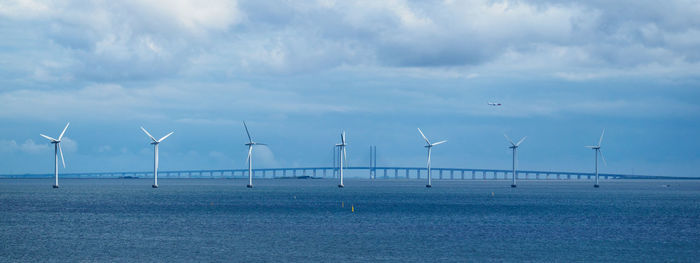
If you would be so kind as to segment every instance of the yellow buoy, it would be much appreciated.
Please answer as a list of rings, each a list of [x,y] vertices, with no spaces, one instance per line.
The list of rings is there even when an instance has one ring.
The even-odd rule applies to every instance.
[[[351,210],[354,214],[354,205],[351,206]]]
[[[344,202],[341,202],[341,207],[345,208],[344,207]]]

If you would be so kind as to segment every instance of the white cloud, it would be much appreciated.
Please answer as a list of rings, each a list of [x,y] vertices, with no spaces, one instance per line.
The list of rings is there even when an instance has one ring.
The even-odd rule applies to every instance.
[[[156,78],[177,73],[181,67],[187,67],[179,61],[195,55],[202,51],[194,46],[204,47],[210,40],[210,36],[224,33],[243,19],[245,15],[238,9],[236,1],[216,0],[203,4],[198,1],[185,0],[163,1],[158,0],[104,2],[66,1],[36,2],[28,0],[12,1],[0,3],[0,19],[5,20],[25,30],[15,30],[13,34],[33,35],[32,45],[34,50],[29,58],[35,65],[34,75],[40,79],[51,77],[77,77],[81,79],[103,80],[112,79]],[[37,61],[32,61],[34,55],[38,59],[50,57],[64,65],[62,69],[41,67]],[[22,61],[28,60],[28,56],[21,56]]]
[[[145,1],[127,1],[128,5],[132,5],[137,9],[146,11],[148,15],[156,16],[160,22],[171,23],[175,23],[183,28],[195,33],[200,34],[210,30],[215,30],[219,31],[224,30],[238,23],[243,19],[243,15],[237,6],[237,1],[221,0],[207,1],[205,4],[200,1],[188,0],[147,0]]]
[[[50,12],[50,8],[45,2],[29,0],[8,0],[0,2],[0,17],[4,16],[11,17],[17,19],[30,19],[45,15]]]
[[[253,155],[253,162],[259,167],[279,167],[279,163],[276,160],[274,154],[270,148],[266,146],[262,146],[260,147],[255,147]]]
[[[385,69],[411,67],[429,72],[437,67],[466,67],[483,73],[482,68],[499,68],[498,75],[518,74],[522,68],[530,69],[529,75],[551,76],[553,71],[566,78],[581,79],[571,73],[583,71],[583,76],[608,77],[596,72],[623,68],[628,72],[637,72],[642,68],[657,65],[676,71],[698,72],[700,53],[696,47],[700,40],[700,21],[693,16],[700,7],[696,2],[674,1],[663,5],[651,2],[637,3],[638,14],[616,12],[628,8],[626,2],[506,1],[471,0],[432,2],[396,0],[386,1],[321,1],[307,2],[209,1],[205,4],[187,0],[165,1],[156,0],[112,2],[38,2],[23,0],[0,3],[0,13],[20,28],[25,27],[48,46],[33,47],[34,54],[13,58],[32,64],[28,69],[37,81],[66,83],[75,79],[102,82],[118,82],[147,79],[163,80],[187,74],[191,77],[206,79],[215,76],[223,81],[253,75],[313,73],[330,69],[371,66]],[[6,14],[26,13],[21,19]],[[56,66],[42,65],[51,60]]]
[[[67,136],[65,136],[62,139],[60,144],[61,144],[62,151],[65,153],[76,153],[78,150],[78,143]]]
[[[0,149],[5,152],[20,152],[32,154],[35,154],[43,152],[48,152],[51,147],[49,143],[36,143],[31,139],[26,139],[24,143],[19,144],[14,140],[0,140]]]

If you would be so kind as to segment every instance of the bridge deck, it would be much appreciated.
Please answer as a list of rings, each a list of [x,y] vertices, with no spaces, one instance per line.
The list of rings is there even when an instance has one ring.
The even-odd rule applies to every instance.
[[[384,167],[355,166],[344,168],[346,176],[352,178],[360,177],[374,179],[422,179],[427,178],[427,171],[425,167]],[[453,168],[432,168],[431,173],[434,180],[499,180],[512,179],[512,170],[489,169]],[[339,174],[339,167],[298,167],[294,168],[263,168],[253,169],[253,177],[258,178],[272,178],[302,176],[310,176],[324,178],[336,178]],[[158,171],[159,178],[243,178],[248,176],[248,169],[226,169],[222,170],[198,170]],[[541,171],[521,170],[516,172],[519,180],[589,180],[595,177],[594,173],[558,171]],[[133,171],[131,172],[101,172],[79,173],[62,173],[58,175],[63,178],[109,178],[140,177],[144,178],[153,177],[153,171]],[[604,179],[691,179],[684,177],[670,177],[635,175],[600,173],[599,176]],[[0,175],[0,178],[39,178],[52,177],[54,174],[15,174],[11,175]]]

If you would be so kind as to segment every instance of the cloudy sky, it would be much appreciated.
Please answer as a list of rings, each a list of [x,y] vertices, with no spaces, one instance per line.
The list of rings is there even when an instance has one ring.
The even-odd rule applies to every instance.
[[[434,150],[434,167],[510,168],[510,153],[503,132],[514,138],[529,136],[518,152],[522,169],[582,171],[593,171],[593,151],[582,146],[594,144],[605,127],[603,151],[608,162],[601,172],[691,176],[700,176],[700,47],[700,1],[683,1],[481,1],[477,0],[411,1],[219,1],[157,0],[71,1],[2,0],[0,10],[0,173],[52,173],[53,152],[50,145],[39,133],[57,137],[66,122],[72,122],[63,143],[69,172],[150,170],[153,150],[138,126],[145,126],[157,138],[172,130],[176,132],[161,145],[161,170],[244,168],[246,151],[242,121],[246,119],[255,139],[271,146],[256,148],[255,164],[261,167],[329,166],[332,162],[332,149],[343,129],[348,131],[350,165],[368,164],[369,144],[377,145],[379,165],[424,166],[426,154],[417,126],[434,140],[449,139]],[[489,100],[504,104],[500,107],[487,106]]]

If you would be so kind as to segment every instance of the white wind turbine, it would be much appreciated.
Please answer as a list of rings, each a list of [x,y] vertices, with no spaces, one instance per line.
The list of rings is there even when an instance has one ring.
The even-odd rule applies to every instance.
[[[57,139],[41,134],[39,135],[51,141],[52,144],[54,144],[55,156],[55,168],[54,172],[55,176],[55,183],[52,188],[57,188],[59,187],[58,182],[58,154],[60,153],[63,166],[65,169],[65,162],[60,144],[61,141],[70,123],[67,123],[67,124]]]
[[[604,158],[601,150],[600,150],[603,137],[605,130],[606,129],[603,129],[598,144],[594,146],[584,146],[595,150],[595,182],[594,187],[597,188],[599,187],[599,183],[598,164],[598,157],[599,153],[604,164],[607,165],[607,164]]]
[[[430,188],[432,187],[431,174],[431,157],[432,147],[443,143],[447,142],[447,140],[440,141],[435,143],[430,143],[430,142],[422,132],[419,127],[418,130],[423,138],[426,142],[426,144],[424,147],[428,148],[427,170],[428,178],[428,183],[426,187]]]
[[[252,154],[253,146],[256,145],[267,145],[263,143],[258,143],[253,141],[246,124],[245,121],[243,122],[249,141],[249,142],[245,144],[249,147],[247,158],[249,174],[249,183],[247,184],[247,188],[253,188],[252,179]]]
[[[340,159],[340,183],[337,187],[342,188],[344,187],[343,180],[343,160],[347,161],[347,155],[345,147],[347,146],[345,132],[344,130],[341,134],[341,142],[340,144],[336,144],[336,147],[339,147],[341,156]]]
[[[521,140],[516,143],[512,143],[514,142],[505,134],[504,133],[505,138],[509,141],[511,145],[509,148],[512,149],[513,153],[513,159],[512,164],[513,174],[512,183],[511,187],[513,188],[517,187],[516,182],[516,173],[517,157],[516,159],[517,153],[517,149],[522,142],[528,137],[526,136],[521,139]]]
[[[161,139],[157,140],[145,129],[141,126],[141,130],[152,139],[151,145],[152,143],[154,146],[154,183],[151,188],[158,188],[157,180],[158,170],[159,156],[158,145],[165,139],[174,133],[175,132],[171,132],[161,138]]]

